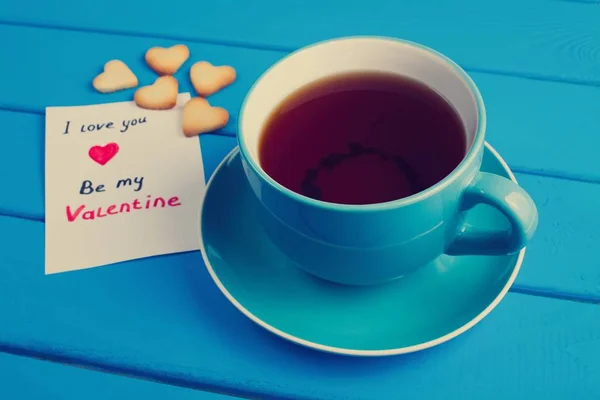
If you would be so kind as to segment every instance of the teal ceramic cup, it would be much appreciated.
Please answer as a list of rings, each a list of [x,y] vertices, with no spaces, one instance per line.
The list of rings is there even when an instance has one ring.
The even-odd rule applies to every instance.
[[[249,184],[260,205],[257,210],[263,227],[275,245],[299,268],[322,279],[342,284],[368,285],[381,283],[404,276],[426,265],[442,255],[506,255],[520,251],[529,241],[537,228],[538,216],[536,207],[530,196],[518,185],[506,178],[480,171],[486,132],[486,113],[480,92],[470,77],[457,65],[442,54],[418,44],[392,38],[372,37],[349,37],[325,41],[301,49],[287,56],[268,69],[255,83],[244,100],[239,118],[238,141],[244,170]],[[441,181],[427,189],[406,198],[378,204],[356,205],[335,204],[309,198],[286,188],[273,179],[260,167],[259,146],[264,127],[271,113],[286,97],[302,87],[318,79],[342,73],[359,71],[385,71],[417,79],[435,89],[453,105],[463,122],[467,139],[466,155],[457,167]],[[508,224],[497,227],[464,223],[465,212],[479,204],[490,206],[506,216]]]

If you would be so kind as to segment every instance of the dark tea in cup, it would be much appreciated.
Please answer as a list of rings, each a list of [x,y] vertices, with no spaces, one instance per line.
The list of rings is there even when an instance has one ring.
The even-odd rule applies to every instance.
[[[257,202],[256,215],[268,237],[278,251],[283,269],[288,262],[317,277],[341,284],[372,285],[400,278],[429,265],[440,256],[477,255],[510,255],[520,251],[531,238],[537,227],[537,210],[530,196],[515,181],[481,169],[486,144],[485,137],[487,121],[483,100],[475,83],[463,69],[443,54],[419,44],[395,38],[353,36],[329,40],[305,47],[286,56],[268,69],[252,86],[241,107],[237,137],[244,174]],[[466,218],[471,209],[480,203],[495,208],[511,224],[493,228],[485,222]]]
[[[265,125],[259,146],[259,162],[264,171],[281,185],[304,196],[331,203],[348,204],[374,204],[405,198],[433,186],[451,173],[465,157],[467,146],[465,128],[457,111],[442,95],[424,83],[398,74],[366,71],[339,74],[319,79],[291,93],[272,112]]]

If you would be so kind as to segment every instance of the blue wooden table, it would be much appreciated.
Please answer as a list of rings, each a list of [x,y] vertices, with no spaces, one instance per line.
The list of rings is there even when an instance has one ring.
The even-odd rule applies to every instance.
[[[234,397],[138,379],[59,364],[47,361],[0,353],[0,398],[5,399],[81,400],[132,399],[151,399],[156,398],[174,400],[234,400]]]
[[[100,2],[32,0],[0,3],[0,133],[3,145],[0,160],[0,350],[189,388],[263,399],[410,399],[414,398],[499,399],[600,399],[600,264],[596,255],[600,241],[600,163],[595,159],[600,141],[600,3],[596,0],[517,0],[491,1],[379,0],[373,3],[355,0],[231,0],[166,2],[162,0],[104,0]],[[144,65],[143,54],[150,46],[186,43],[194,59],[235,66],[239,75],[235,84],[211,97],[211,103],[229,109],[232,118],[224,130],[201,137],[206,176],[236,143],[234,137],[240,101],[256,78],[271,64],[298,47],[326,38],[360,34],[390,35],[416,41],[443,52],[463,66],[480,87],[488,110],[488,141],[501,153],[538,205],[541,223],[534,239],[528,247],[523,267],[508,295],[494,311],[472,330],[445,344],[420,353],[381,359],[359,359],[320,353],[283,341],[253,324],[228,303],[211,281],[198,252],[156,257],[57,275],[44,276],[44,107],[104,103],[108,98],[92,90],[91,81],[108,59],[119,58],[135,70],[142,85],[152,82],[156,76]],[[179,71],[180,91],[191,91],[186,67]],[[20,361],[4,360],[0,368],[28,370]],[[110,95],[110,101],[132,100],[132,90]],[[137,379],[123,378],[124,385],[134,392]],[[85,385],[85,380],[73,379],[72,385]],[[155,397],[168,398],[156,390]]]

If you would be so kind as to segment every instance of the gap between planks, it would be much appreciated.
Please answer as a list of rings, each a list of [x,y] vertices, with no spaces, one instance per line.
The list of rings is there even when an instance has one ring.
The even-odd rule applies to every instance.
[[[261,44],[256,44],[249,42],[226,40],[203,39],[190,37],[183,35],[172,35],[168,34],[156,35],[147,33],[130,31],[119,29],[106,29],[66,26],[62,26],[46,23],[20,22],[16,22],[8,20],[0,19],[0,25],[25,27],[63,31],[83,32],[116,36],[123,36],[143,38],[161,39],[222,46],[251,49],[261,51],[270,51],[288,53],[293,52],[301,47],[283,46],[272,46]],[[465,65],[461,66],[468,72],[514,77],[523,79],[554,82],[582,86],[600,87],[600,80],[587,79],[565,78],[549,75],[530,73],[525,73],[485,68],[472,67]],[[584,2],[584,0],[575,0],[570,2]]]
[[[213,384],[203,383],[198,383],[188,379],[171,376],[167,374],[163,376],[158,373],[148,372],[127,367],[122,367],[114,365],[107,365],[101,362],[88,359],[84,360],[74,356],[67,356],[59,354],[48,353],[36,350],[32,350],[20,347],[0,344],[0,353],[8,354],[80,368],[116,375],[180,387],[203,392],[208,392],[236,398],[270,400],[292,400],[297,398],[280,397],[267,396],[265,393],[251,393],[247,391],[241,391],[233,387],[218,386]]]
[[[230,397],[232,395],[228,393],[204,390],[178,385],[168,383],[154,379],[147,378],[137,375],[114,372],[106,368],[99,368],[77,362],[73,363],[61,362],[47,356],[43,356],[31,354],[27,355],[20,351],[13,351],[9,350],[5,351],[0,347],[0,355],[13,356],[30,360],[49,363],[69,368],[75,368],[95,372],[101,374],[107,374],[113,376],[118,376],[130,379],[134,379],[140,381],[150,382],[168,386],[189,389],[197,392],[208,393],[213,393],[219,395]],[[241,398],[243,397],[236,396],[231,398]]]
[[[596,6],[600,5],[600,0],[555,0],[553,1],[559,2],[572,3],[576,4],[589,5],[596,5]]]
[[[509,290],[510,293],[513,293],[537,297],[541,297],[587,304],[600,305],[600,298],[595,298],[588,296],[578,294],[559,292],[550,289],[536,288],[524,285],[513,284]]]

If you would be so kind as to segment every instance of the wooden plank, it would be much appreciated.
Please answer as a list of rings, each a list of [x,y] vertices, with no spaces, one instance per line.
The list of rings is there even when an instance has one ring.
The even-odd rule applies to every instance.
[[[336,399],[433,398],[489,399],[528,398],[596,400],[600,397],[600,309],[597,304],[587,304],[509,293],[496,309],[472,330],[441,346],[417,354],[381,359],[363,359],[329,355],[301,347],[278,338],[255,325],[230,305],[212,282],[197,252],[150,258],[103,267],[49,276],[43,274],[43,223],[0,216],[0,231],[4,240],[0,243],[0,292],[3,300],[0,304],[0,349],[105,369],[166,382],[263,399]],[[532,267],[526,256],[525,269]]]
[[[537,233],[527,248],[527,252],[523,266],[516,281],[518,290],[528,291],[532,289],[537,293],[559,297],[563,296],[600,302],[600,269],[594,253],[600,242],[600,233],[597,228],[600,224],[600,214],[597,203],[600,198],[600,185],[550,178],[517,174],[517,180],[532,196],[538,208],[540,221]]]
[[[539,209],[540,221],[537,233],[529,247],[524,266],[516,281],[517,289],[529,291],[542,292],[548,295],[560,297],[564,296],[585,299],[600,299],[600,273],[592,251],[600,239],[596,227],[600,225],[600,217],[594,199],[600,198],[600,185],[545,177],[517,174],[518,181],[532,196]],[[18,113],[0,113],[0,119],[7,127],[7,120],[16,130],[22,126],[22,134],[10,135],[8,139],[13,151],[0,158],[0,187],[11,190],[0,190],[0,215],[10,215],[42,221],[44,217],[44,188],[43,141],[39,140],[42,122],[42,116]],[[209,135],[200,137],[207,180],[219,161],[236,145],[235,138]],[[2,118],[8,114],[9,118]]]
[[[600,9],[593,5],[573,2],[543,0],[482,2],[477,0],[451,1],[426,0],[414,1],[380,0],[377,5],[359,0],[289,0],[284,8],[275,0],[244,2],[229,0],[202,2],[187,0],[178,2],[176,7],[165,7],[163,0],[105,0],[100,7],[74,0],[65,0],[58,12],[52,2],[34,0],[0,8],[0,21],[128,34],[178,38],[182,40],[209,41],[234,45],[290,50],[318,41],[339,36],[369,34],[402,37],[431,46],[447,54],[463,65],[475,69],[530,77],[600,84],[600,71],[598,67],[600,43]]]
[[[137,379],[59,364],[41,360],[0,353],[0,398],[7,399],[22,399],[101,400],[121,398],[167,399],[172,400],[226,400],[235,398],[226,395],[204,392]]]
[[[594,162],[599,141],[600,113],[595,109],[600,102],[600,88],[476,73],[472,73],[486,100],[488,115],[488,139],[503,155],[509,164],[523,171],[562,176],[591,181],[600,181],[600,163]],[[132,90],[106,95],[95,92],[90,83],[105,61],[114,58],[123,59],[138,74],[141,84],[150,84],[156,76],[144,63],[142,57],[145,50],[154,45],[172,45],[173,41],[22,27],[0,26],[0,37],[19,38],[0,42],[0,51],[4,54],[13,54],[20,63],[0,63],[0,79],[3,89],[0,93],[0,108],[24,110],[42,114],[46,106],[92,104],[106,102],[132,100]],[[262,72],[285,53],[190,43],[193,60],[206,59],[218,64],[231,64],[238,69],[238,82],[209,98],[212,103],[227,108],[232,115],[230,122],[220,133],[234,135],[236,131],[237,115],[246,92]],[[0,130],[5,137],[14,132],[21,132],[27,126],[44,126],[37,122],[21,122],[26,117],[15,117],[2,112]],[[192,90],[188,77],[188,70],[184,67],[178,74],[182,92]],[[54,59],[63,61],[55,64],[47,62]]]
[[[44,145],[45,141],[44,136],[45,122],[43,116],[32,114],[0,111],[0,131],[6,151],[2,151],[2,157],[0,157],[0,215],[15,215],[31,219],[44,220]]]

